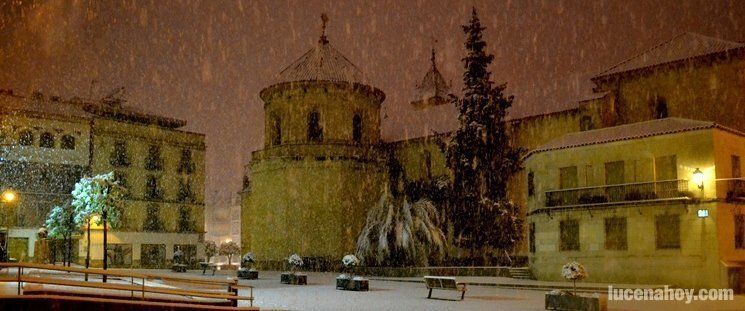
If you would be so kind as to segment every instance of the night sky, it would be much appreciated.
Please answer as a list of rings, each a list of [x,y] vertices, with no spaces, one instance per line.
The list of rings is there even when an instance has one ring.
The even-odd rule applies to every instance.
[[[453,81],[455,92],[460,89],[464,36],[459,26],[468,21],[472,5],[478,7],[489,49],[496,57],[492,67],[494,81],[508,83],[507,92],[516,96],[512,117],[567,109],[591,92],[588,78],[607,67],[687,30],[732,41],[745,41],[745,1],[658,1],[671,4],[655,4],[650,1],[206,1],[52,1],[41,3],[3,0],[0,6],[0,87],[25,95],[37,90],[53,95],[100,98],[117,86],[125,86],[129,104],[152,112],[188,120],[187,130],[207,134],[207,205],[226,201],[240,189],[242,167],[263,141],[263,114],[258,92],[271,83],[278,72],[318,42],[321,12],[331,17],[327,32],[331,44],[361,69],[370,84],[383,90],[388,95],[383,107],[383,137],[398,137],[402,131],[425,122],[440,122],[441,118],[421,117],[408,107],[416,85],[428,70],[431,45],[438,49],[438,65],[446,79]]]

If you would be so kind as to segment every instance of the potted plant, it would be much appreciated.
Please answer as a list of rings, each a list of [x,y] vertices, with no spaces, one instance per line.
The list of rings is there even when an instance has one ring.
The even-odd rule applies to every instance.
[[[232,241],[227,241],[220,244],[218,248],[218,254],[227,257],[228,261],[226,266],[220,269],[228,269],[232,270],[236,268],[232,263],[232,257],[235,255],[240,253],[240,246],[236,242]]]
[[[242,258],[241,263],[241,268],[237,272],[237,277],[243,279],[258,279],[258,271],[252,266],[255,262],[255,258],[252,252],[250,252],[245,254]]]
[[[293,254],[287,258],[287,261],[290,266],[290,272],[285,272],[281,274],[281,283],[285,284],[298,285],[307,285],[307,275],[298,273],[297,272],[303,265],[304,263],[301,257],[297,254]]]
[[[350,254],[343,257],[342,262],[344,269],[343,273],[336,277],[336,288],[342,290],[365,291],[369,290],[369,281],[366,279],[359,276],[354,276],[354,272],[353,270],[360,262],[358,258],[354,255]]]
[[[562,277],[573,282],[573,289],[571,292],[559,290],[554,290],[546,294],[545,299],[545,308],[549,310],[573,310],[594,311],[607,310],[607,295],[603,294],[576,294],[576,282],[587,277],[588,275],[583,265],[575,261],[565,264],[562,268]]]

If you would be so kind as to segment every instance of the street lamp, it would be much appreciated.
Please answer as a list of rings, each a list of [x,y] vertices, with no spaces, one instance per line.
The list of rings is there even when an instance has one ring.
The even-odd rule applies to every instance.
[[[16,192],[10,189],[7,189],[3,191],[1,196],[2,198],[2,202],[7,203],[12,203],[16,201],[18,196]]]
[[[694,183],[698,186],[699,189],[703,190],[704,188],[704,181],[705,177],[703,172],[698,168],[696,168],[692,175],[692,179]]]

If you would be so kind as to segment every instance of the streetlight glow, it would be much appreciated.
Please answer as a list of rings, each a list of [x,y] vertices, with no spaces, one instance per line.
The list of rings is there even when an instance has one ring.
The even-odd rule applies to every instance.
[[[2,201],[8,203],[14,202],[17,198],[17,194],[12,190],[4,190],[2,194]]]
[[[699,189],[703,189],[704,185],[704,181],[705,177],[703,172],[698,168],[696,168],[692,175],[692,179],[694,183],[698,186]]]

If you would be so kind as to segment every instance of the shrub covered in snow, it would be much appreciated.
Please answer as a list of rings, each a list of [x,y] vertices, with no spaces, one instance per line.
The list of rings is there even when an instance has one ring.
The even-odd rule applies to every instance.
[[[350,268],[356,266],[360,263],[359,259],[354,255],[353,254],[349,254],[345,256],[344,256],[342,260],[343,265],[348,268]]]
[[[293,271],[293,272],[303,266],[304,263],[301,257],[297,254],[292,254],[287,259],[290,266]]]
[[[575,261],[573,261],[564,265],[562,269],[562,276],[566,279],[574,281],[581,280],[587,277],[588,275],[583,265]]]
[[[244,268],[251,268],[251,270],[255,270],[250,266],[256,261],[253,253],[251,252],[247,252],[242,258],[241,263],[241,267]]]

